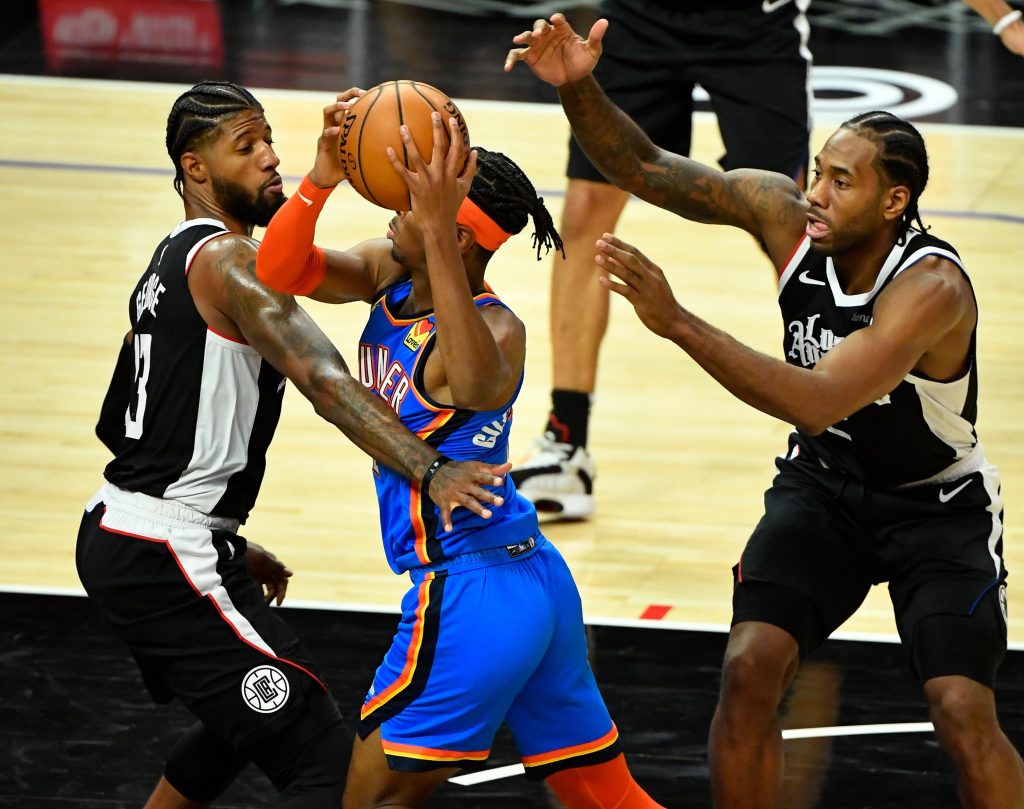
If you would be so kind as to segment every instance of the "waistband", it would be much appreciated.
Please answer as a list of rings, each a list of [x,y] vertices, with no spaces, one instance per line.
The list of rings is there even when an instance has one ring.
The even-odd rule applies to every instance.
[[[453,575],[480,568],[499,565],[528,558],[546,544],[546,538],[538,531],[533,535],[520,543],[464,553],[416,568],[411,568],[408,572],[413,583],[418,585],[430,574],[443,572],[447,575]]]
[[[898,488],[908,488],[933,484],[950,482],[964,477],[990,465],[980,441],[979,440],[967,455],[929,478],[900,485]]]
[[[139,492],[131,492],[120,488],[113,484],[106,482],[87,504],[86,511],[90,511],[101,502],[108,508],[123,512],[140,518],[162,523],[189,526],[199,526],[216,530],[224,530],[237,533],[240,523],[237,519],[221,517],[206,514],[177,501],[158,498]]]

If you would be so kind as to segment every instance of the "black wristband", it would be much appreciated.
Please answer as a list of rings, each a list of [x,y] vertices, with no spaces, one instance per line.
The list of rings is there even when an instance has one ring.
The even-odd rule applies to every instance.
[[[420,482],[420,490],[422,494],[428,494],[429,485],[440,468],[452,459],[442,455],[439,455],[428,468],[423,475]]]

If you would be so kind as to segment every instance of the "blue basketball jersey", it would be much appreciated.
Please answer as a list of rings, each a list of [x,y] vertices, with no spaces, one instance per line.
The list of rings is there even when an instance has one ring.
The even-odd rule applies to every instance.
[[[359,345],[359,380],[388,403],[406,427],[439,452],[455,460],[473,460],[497,465],[507,461],[513,403],[523,382],[521,378],[511,401],[500,409],[484,411],[467,410],[439,403],[428,397],[423,384],[423,370],[430,352],[434,349],[436,321],[432,310],[409,317],[395,316],[413,289],[411,279],[386,288],[373,306]],[[452,514],[453,530],[444,532],[436,505],[420,492],[418,486],[384,465],[375,464],[374,471],[384,546],[390,568],[399,573],[467,552],[522,543],[539,531],[534,505],[518,494],[509,475],[500,486],[492,489],[505,498],[502,507],[491,507],[492,516],[486,520],[461,507]],[[477,306],[506,306],[490,289],[474,297]]]

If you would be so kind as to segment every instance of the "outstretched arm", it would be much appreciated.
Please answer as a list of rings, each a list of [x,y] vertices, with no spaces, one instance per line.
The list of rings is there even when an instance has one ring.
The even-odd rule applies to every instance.
[[[812,369],[799,368],[755,351],[683,308],[675,299],[662,271],[636,248],[608,234],[599,243],[598,265],[623,283],[602,276],[601,284],[628,299],[649,330],[676,343],[725,388],[747,404],[815,435],[892,391],[936,347],[949,356],[939,357],[949,377],[961,371],[969,342],[969,331],[957,327],[973,324],[973,299],[960,271],[946,259],[926,258],[919,266],[906,270],[878,297],[872,324],[849,335],[829,351]]]
[[[732,225],[744,229],[764,242],[777,268],[782,266],[806,228],[806,204],[797,184],[783,174],[747,169],[723,172],[657,147],[636,123],[607,97],[591,74],[600,54],[600,44],[608,25],[604,19],[595,24],[585,41],[574,32],[561,14],[554,14],[550,21],[536,20],[532,30],[517,35],[512,42],[524,46],[510,51],[504,67],[507,72],[519,61],[526,63],[537,76],[554,85],[576,138],[588,157],[613,184],[651,203],[698,222]]]
[[[227,236],[209,243],[199,255],[189,276],[194,295],[212,305],[240,330],[246,341],[294,383],[321,416],[332,423],[363,451],[411,480],[419,481],[439,455],[405,428],[386,404],[352,377],[336,348],[292,297],[275,292],[262,285],[255,275],[256,253],[254,241],[241,236]],[[487,518],[491,514],[482,504],[499,504],[502,500],[481,487],[500,483],[496,477],[508,468],[455,463],[440,467],[427,493],[441,509],[442,522],[449,527],[451,507],[461,505]]]
[[[423,236],[433,306],[437,322],[436,338],[452,403],[461,408],[484,410],[502,407],[510,401],[519,382],[525,359],[525,327],[512,313],[500,306],[479,308],[475,303],[460,248],[456,215],[476,172],[477,153],[469,151],[452,117],[443,123],[439,112],[432,113],[433,143],[431,162],[425,164],[406,126],[400,128],[409,168],[405,166],[390,147],[387,153],[393,166],[409,187],[413,211]]]
[[[1015,10],[1003,0],[963,0],[966,4],[976,11],[992,28],[994,33],[999,36],[1004,46],[1013,53],[1024,57],[1024,21],[1020,10]]]

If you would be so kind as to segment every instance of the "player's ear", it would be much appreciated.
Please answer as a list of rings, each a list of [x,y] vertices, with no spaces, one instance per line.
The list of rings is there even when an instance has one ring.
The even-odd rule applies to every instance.
[[[475,235],[471,228],[462,224],[457,224],[457,237],[460,253],[464,255],[477,243]]]
[[[206,167],[204,162],[198,153],[194,151],[186,151],[181,155],[180,162],[184,175],[197,184],[202,184],[206,182],[208,178]]]
[[[909,204],[910,192],[906,186],[900,185],[890,187],[885,195],[884,202],[883,215],[885,219],[892,221],[898,219],[904,212]]]

